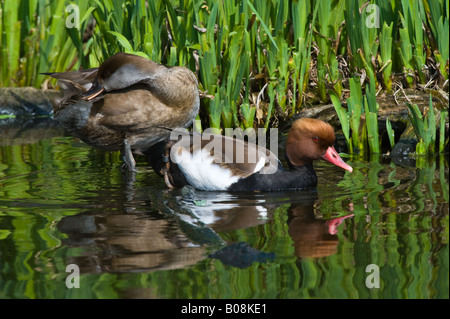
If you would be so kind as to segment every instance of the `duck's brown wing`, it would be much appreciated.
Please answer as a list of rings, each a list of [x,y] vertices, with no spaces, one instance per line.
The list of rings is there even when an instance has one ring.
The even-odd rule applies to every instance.
[[[222,135],[191,133],[189,142],[186,145],[187,139],[183,140],[183,136],[178,140],[178,144],[173,145],[171,154],[175,155],[175,159],[183,151],[189,150],[192,155],[202,150],[202,154],[201,158],[207,162],[211,163],[231,172],[231,175],[239,177],[247,177],[255,173],[268,174],[273,173],[278,169],[279,161],[276,155],[269,150],[256,144],[247,142],[242,139],[225,136]],[[183,166],[183,162],[177,164]],[[172,138],[176,135],[172,134]]]
[[[211,155],[215,158],[214,162],[225,168],[226,168],[233,172],[233,175],[237,175],[242,177],[246,177],[256,173],[269,174],[274,172],[277,170],[279,161],[276,155],[266,148],[239,138],[234,138],[227,136],[220,136],[222,143],[222,147],[219,152],[215,150]]]

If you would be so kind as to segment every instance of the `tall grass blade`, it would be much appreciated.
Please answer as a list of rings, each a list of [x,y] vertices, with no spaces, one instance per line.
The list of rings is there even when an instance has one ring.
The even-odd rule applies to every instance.
[[[277,51],[279,51],[279,48],[278,48],[274,38],[273,37],[268,27],[264,22],[266,20],[263,20],[256,9],[255,9],[250,0],[246,0],[248,6],[260,21],[260,23],[267,35]]]
[[[345,137],[348,148],[350,153],[353,153],[353,149],[350,137],[350,133],[349,118],[347,111],[342,106],[338,97],[335,92],[330,92],[330,98],[338,116],[341,125],[342,131]]]
[[[392,128],[391,121],[390,123],[389,119],[386,119],[386,129],[387,133],[391,148],[391,151],[394,147],[395,143],[395,133],[393,129]]]

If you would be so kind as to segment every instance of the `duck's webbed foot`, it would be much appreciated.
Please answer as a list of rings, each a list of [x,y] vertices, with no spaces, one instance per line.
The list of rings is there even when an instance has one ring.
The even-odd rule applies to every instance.
[[[136,162],[133,155],[131,150],[131,146],[128,140],[124,138],[124,146],[122,152],[123,159],[124,163],[122,166],[122,170],[133,172],[137,172],[136,166]]]

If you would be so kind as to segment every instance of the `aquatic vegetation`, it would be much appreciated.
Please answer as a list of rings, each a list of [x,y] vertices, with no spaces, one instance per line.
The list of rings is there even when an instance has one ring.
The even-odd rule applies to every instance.
[[[386,129],[389,141],[389,143],[392,150],[395,144],[395,133],[393,129],[392,128],[391,121],[390,123],[389,119],[386,119]]]
[[[380,147],[378,129],[378,114],[379,106],[376,100],[376,95],[375,78],[373,74],[374,73],[370,73],[370,81],[368,85],[366,85],[366,94],[364,97],[365,123],[367,131],[367,137],[368,141],[369,149],[371,153],[380,153]]]
[[[1,45],[0,56],[0,86],[31,86],[40,87],[47,77],[38,73],[53,70],[62,71],[80,67],[81,57],[85,54],[83,50],[89,50],[90,40],[83,45],[82,37],[89,15],[95,9],[89,7],[88,1],[80,1],[77,5],[80,18],[78,21],[80,29],[66,27],[72,20],[66,18],[71,9],[68,2],[64,0],[51,1],[47,0],[23,0],[19,1],[0,1],[0,41]]]
[[[330,94],[332,102],[340,121],[343,133],[346,139],[347,145],[350,153],[362,153],[366,152],[375,153],[380,153],[380,147],[378,127],[378,112],[379,106],[376,100],[375,81],[373,77],[373,73],[371,73],[370,85],[366,85],[366,91],[363,96],[360,81],[356,78],[350,79],[350,95],[347,99],[347,108],[344,108],[336,94],[332,93]]]
[[[330,0],[318,1],[314,5],[318,8],[315,37],[318,49],[317,58],[317,73],[319,98],[324,102],[328,100],[327,87],[332,87],[339,97],[342,92],[342,78],[340,75],[337,58],[339,39],[341,31],[341,26],[344,16],[344,5],[353,2],[338,2]]]
[[[377,40],[378,32],[377,21],[368,16],[372,11],[369,6],[365,6],[360,9],[357,2],[353,1],[346,1],[345,19],[346,27],[351,51],[347,53],[351,58],[350,63],[354,70],[360,69],[365,71],[366,74],[373,73],[375,67],[371,62],[377,55],[379,43]],[[373,14],[377,15],[376,9]]]
[[[432,39],[430,39],[430,44],[435,58],[441,74],[442,80],[448,79],[449,71],[449,47],[448,43],[449,35],[449,2],[444,0],[432,1],[426,0],[428,1],[424,1],[424,5],[427,15],[427,24],[431,30],[432,34]]]
[[[378,56],[381,67],[380,72],[382,72],[382,75],[384,87],[388,93],[392,91],[392,53],[393,37],[392,39],[393,21],[389,26],[385,23],[383,23],[382,30],[380,34],[380,53]]]
[[[419,155],[436,154],[436,144],[438,141],[438,148],[439,152],[443,151],[446,144],[448,144],[448,136],[446,141],[445,138],[445,121],[448,115],[448,111],[444,110],[439,113],[439,118],[436,117],[437,115],[434,109],[431,94],[427,114],[423,115],[416,103],[412,105],[407,103],[410,112],[409,116],[419,143],[416,146],[416,153]],[[439,123],[439,136],[437,136],[437,123]]]
[[[408,83],[411,85],[414,78],[414,70],[417,71],[419,80],[421,84],[426,84],[425,69],[425,63],[426,55],[423,44],[424,44],[424,38],[422,25],[425,19],[425,14],[422,2],[418,1],[411,1],[402,1],[401,3],[403,10],[400,14],[402,28],[399,30],[401,43],[400,55],[404,65],[407,76]]]

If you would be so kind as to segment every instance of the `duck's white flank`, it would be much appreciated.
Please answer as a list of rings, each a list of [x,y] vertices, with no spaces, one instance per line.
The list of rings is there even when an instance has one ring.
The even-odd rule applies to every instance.
[[[259,172],[265,165],[267,159],[263,152],[258,152],[259,154],[259,159],[254,168],[253,173]]]
[[[179,149],[172,153],[173,158],[172,159],[180,168],[189,184],[195,188],[200,190],[211,191],[223,191],[228,189],[228,187],[239,180],[239,176],[233,176],[231,172],[225,168],[213,162],[214,158],[210,155],[210,151],[206,149],[197,150],[192,154],[181,146]]]

